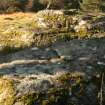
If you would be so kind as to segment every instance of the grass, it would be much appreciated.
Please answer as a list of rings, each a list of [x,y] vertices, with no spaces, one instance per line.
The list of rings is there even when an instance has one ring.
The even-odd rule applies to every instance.
[[[2,79],[0,76],[0,105],[13,105],[14,100],[15,92],[13,84],[13,81],[8,79]]]
[[[2,49],[6,49],[5,48],[9,50],[10,49],[15,48],[13,49],[18,49],[23,48],[27,46],[30,46],[32,42],[33,32],[31,31],[34,27],[34,15],[36,14],[28,13],[13,13],[15,14],[5,15],[0,15],[0,46]]]

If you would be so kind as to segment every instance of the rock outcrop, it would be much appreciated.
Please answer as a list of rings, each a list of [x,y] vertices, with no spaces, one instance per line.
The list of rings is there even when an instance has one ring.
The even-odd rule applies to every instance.
[[[104,78],[105,80],[105,77],[101,77],[105,72],[104,73],[105,63],[105,47],[102,45],[105,43],[105,39],[95,39],[80,40],[76,39],[68,42],[58,42],[49,47],[40,48],[36,47],[29,48],[21,51],[3,56],[0,57],[0,75],[1,73],[0,80],[0,105],[54,105],[63,105],[73,104],[82,105],[94,105],[98,104],[99,105],[101,94],[103,95],[103,105],[105,102],[105,95],[104,90],[105,86],[103,83],[103,93],[100,91],[101,87],[102,78]]]

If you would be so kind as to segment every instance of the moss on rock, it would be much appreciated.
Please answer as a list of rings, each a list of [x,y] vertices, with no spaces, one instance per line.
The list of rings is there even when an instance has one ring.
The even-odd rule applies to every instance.
[[[57,78],[57,82],[58,80],[57,85],[58,85],[57,87],[55,86],[51,88],[48,88],[48,90],[39,92],[35,92],[30,94],[31,93],[24,94],[26,95],[21,96],[16,99],[16,103],[17,103],[21,102],[22,104],[23,105],[32,105],[36,104],[41,105],[60,105],[64,104],[62,105],[67,105],[69,101],[69,99],[71,96],[72,92],[73,92],[76,94],[80,94],[80,91],[81,93],[83,88],[85,88],[81,86],[83,86],[82,82],[83,84],[83,74],[79,73],[81,74],[77,73],[65,73],[67,74],[63,74],[58,77]],[[77,89],[80,88],[79,90]],[[76,90],[76,93],[75,93],[75,92]]]
[[[101,76],[96,77],[98,76],[91,77],[91,79],[85,77],[87,76],[82,73],[77,72],[73,73],[72,73],[68,72],[70,73],[65,73],[58,76],[56,76],[53,78],[57,81],[56,82],[53,86],[48,88],[49,89],[40,91],[36,91],[36,89],[32,89],[32,91],[30,87],[30,91],[26,91],[23,95],[21,91],[20,95],[18,92],[19,92],[16,87],[18,87],[19,83],[17,82],[18,78],[12,77],[11,79],[7,77],[1,77],[0,80],[0,105],[75,105],[73,104],[80,105],[80,104],[87,105],[93,105],[97,104],[98,105],[99,100],[98,95],[100,92]],[[22,91],[24,91],[24,89],[19,89]],[[93,104],[88,103],[91,101]],[[24,79],[20,80],[23,81],[24,81]],[[103,104],[104,102],[104,98],[103,99]],[[37,81],[37,79],[34,80]],[[94,100],[91,99],[94,98]],[[98,84],[97,82],[98,79]],[[33,85],[35,85],[34,83]],[[15,85],[15,89],[14,87]],[[20,88],[22,88],[21,86]],[[104,94],[102,95],[104,96]]]

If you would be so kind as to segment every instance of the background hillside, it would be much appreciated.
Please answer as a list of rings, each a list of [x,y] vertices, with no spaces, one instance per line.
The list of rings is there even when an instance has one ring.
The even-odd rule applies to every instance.
[[[88,8],[88,11],[98,10],[105,11],[105,0],[1,0],[0,3],[0,13],[9,13],[19,11],[24,11],[22,12],[31,11],[36,11],[44,9],[48,7],[48,9],[78,9],[86,11]]]

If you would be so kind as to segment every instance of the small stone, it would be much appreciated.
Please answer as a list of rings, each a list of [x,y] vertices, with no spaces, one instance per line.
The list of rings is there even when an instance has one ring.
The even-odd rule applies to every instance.
[[[84,61],[91,59],[88,57],[81,57],[77,60]]]
[[[103,62],[98,61],[97,64],[100,65],[105,65],[105,63]]]
[[[32,50],[38,50],[38,47],[34,47],[32,48],[30,49]]]

